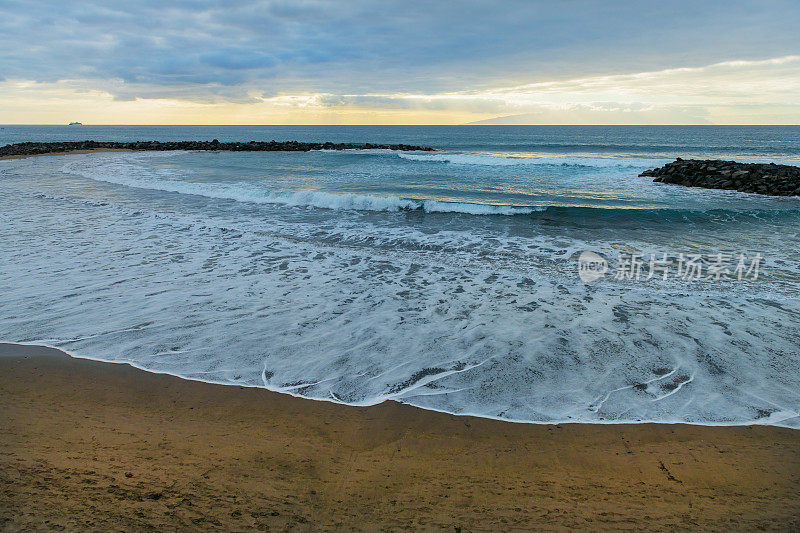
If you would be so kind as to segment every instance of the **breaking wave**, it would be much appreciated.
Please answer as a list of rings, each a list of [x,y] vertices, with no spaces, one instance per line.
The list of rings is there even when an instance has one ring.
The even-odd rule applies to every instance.
[[[502,166],[558,166],[608,168],[647,168],[663,164],[666,161],[659,159],[630,159],[591,157],[534,157],[445,153],[425,154],[398,152],[398,157],[415,162],[442,163],[461,165]]]
[[[545,210],[545,207],[503,205],[463,202],[453,202],[429,199],[413,199],[394,196],[375,196],[346,193],[340,194],[309,190],[273,192],[252,184],[241,182],[226,183],[210,182],[193,182],[166,178],[121,160],[110,160],[104,165],[78,160],[63,165],[61,171],[95,180],[136,188],[195,195],[218,199],[227,199],[242,202],[342,210],[380,211],[420,210],[431,213],[460,213],[474,215],[521,215]]]

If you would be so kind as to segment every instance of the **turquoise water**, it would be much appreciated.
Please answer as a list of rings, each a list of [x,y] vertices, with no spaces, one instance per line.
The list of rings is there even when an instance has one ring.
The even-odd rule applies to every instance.
[[[370,404],[390,398],[426,408],[520,421],[679,421],[706,424],[761,423],[800,427],[799,281],[800,265],[800,199],[767,197],[658,184],[637,174],[678,157],[705,157],[800,164],[800,127],[126,127],[0,126],[0,144],[30,140],[283,140],[425,144],[438,148],[436,153],[404,153],[376,150],[294,153],[110,153],[0,161],[3,312],[0,339],[46,343],[92,358],[130,362],[142,368],[215,382],[244,384],[345,403]],[[578,257],[588,249],[608,259],[608,272],[590,283],[578,276]],[[700,256],[707,273],[696,280],[676,275],[680,257]],[[617,276],[628,253],[643,258],[643,276]],[[736,277],[736,258],[760,258],[758,276]],[[648,258],[669,256],[669,275],[647,276]],[[718,253],[727,258],[730,275],[713,276],[710,269]]]

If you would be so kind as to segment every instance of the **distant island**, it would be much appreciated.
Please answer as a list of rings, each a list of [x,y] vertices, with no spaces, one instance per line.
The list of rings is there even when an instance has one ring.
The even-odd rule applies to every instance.
[[[121,142],[105,141],[45,142],[27,142],[11,144],[0,147],[0,158],[24,157],[38,155],[61,154],[75,152],[114,151],[174,151],[178,150],[197,151],[297,151],[330,150],[378,149],[402,151],[435,151],[433,148],[413,145],[399,144],[349,143],[315,143],[292,141],[275,141],[223,142],[216,139],[210,141],[176,141],[172,142],[150,141]]]
[[[739,163],[734,161],[712,160],[684,160],[678,157],[675,161],[667,164],[662,167],[642,172],[639,177],[654,177],[654,182],[658,182],[693,187],[733,190],[742,192],[781,196],[800,196],[800,167],[787,165],[778,165],[774,163]]]
[[[72,126],[79,126],[84,125],[80,122],[71,122],[67,125]]]

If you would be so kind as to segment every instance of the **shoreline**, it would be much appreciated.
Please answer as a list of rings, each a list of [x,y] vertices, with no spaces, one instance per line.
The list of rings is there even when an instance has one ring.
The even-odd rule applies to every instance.
[[[0,160],[24,159],[33,157],[52,156],[98,153],[117,152],[132,152],[136,150],[128,149],[101,148],[93,149],[75,150],[59,152],[51,152],[31,154],[4,155],[0,156]]]
[[[218,529],[295,528],[401,529],[632,528],[657,531],[678,528],[727,529],[789,529],[800,526],[800,431],[772,426],[704,426],[680,424],[523,424],[426,410],[390,401],[366,408],[300,398],[258,388],[213,384],[143,371],[129,365],[76,358],[54,348],[0,343],[0,406],[4,429],[0,437],[0,529],[214,528]]]
[[[305,401],[329,403],[338,406],[358,408],[368,408],[378,406],[385,403],[392,403],[428,412],[457,417],[467,417],[500,422],[506,424],[540,425],[549,426],[573,425],[622,426],[651,425],[666,425],[708,427],[756,427],[760,426],[787,429],[800,432],[800,428],[777,424],[762,424],[753,422],[729,423],[699,423],[680,421],[657,421],[653,420],[621,421],[612,420],[592,421],[571,420],[551,421],[543,421],[501,418],[473,413],[455,413],[433,408],[416,406],[388,398],[376,403],[352,404],[330,398],[317,398],[305,396],[288,391],[275,390],[259,385],[228,383],[186,377],[168,372],[147,369],[130,362],[115,362],[76,354],[64,349],[45,344],[35,343],[30,344],[10,341],[0,340],[0,358],[5,347],[35,348],[55,351],[73,359],[90,361],[98,363],[127,366],[135,370],[149,374],[161,375],[185,381],[202,383],[214,386],[261,390],[271,394],[277,394],[294,398]]]

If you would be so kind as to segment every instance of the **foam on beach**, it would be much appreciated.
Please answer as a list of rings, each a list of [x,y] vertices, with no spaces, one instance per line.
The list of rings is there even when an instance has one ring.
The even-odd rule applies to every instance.
[[[327,190],[292,190],[285,183],[239,172],[224,180],[188,154],[152,155],[120,153],[5,162],[0,193],[0,250],[6,262],[0,272],[5,314],[0,339],[50,344],[85,357],[130,362],[142,368],[212,382],[256,386],[307,397],[360,405],[391,399],[435,410],[528,422],[689,422],[703,424],[759,423],[800,427],[800,363],[796,334],[800,312],[795,259],[780,252],[773,237],[761,233],[788,235],[798,216],[784,203],[761,198],[744,211],[737,196],[709,196],[665,208],[657,190],[629,188],[639,208],[626,210],[621,185],[600,200],[620,207],[580,207],[563,200],[590,178],[577,175],[575,188],[525,207],[428,198],[414,199],[346,191],[327,183]],[[622,248],[642,253],[715,247],[766,255],[764,278],[754,283],[604,280],[588,285],[576,276],[575,258],[588,248],[609,255]],[[404,162],[394,154],[349,154],[348,163],[378,174],[383,159]],[[219,164],[241,165],[240,155],[225,154]],[[592,204],[591,190],[580,202]]]

